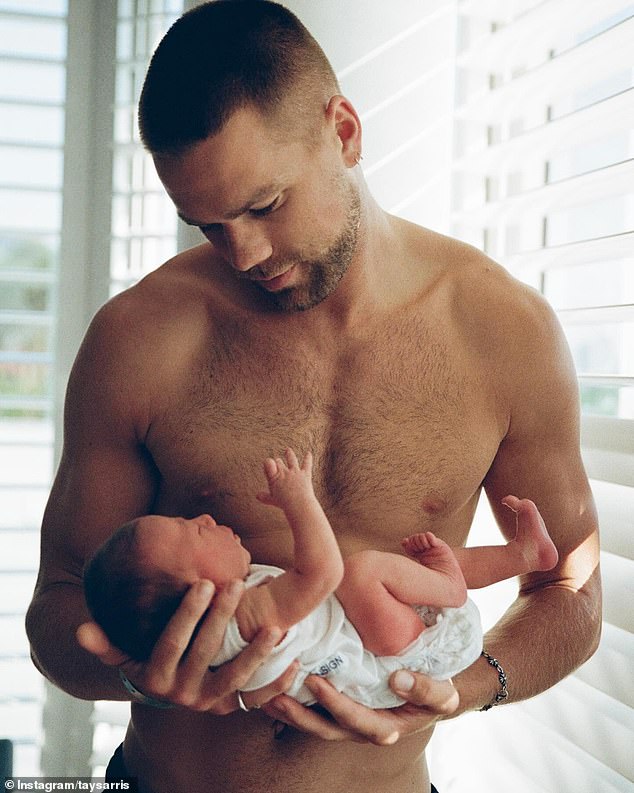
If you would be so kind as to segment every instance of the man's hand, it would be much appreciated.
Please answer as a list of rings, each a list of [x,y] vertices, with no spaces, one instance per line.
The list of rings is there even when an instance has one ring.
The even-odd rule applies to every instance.
[[[287,696],[278,696],[263,708],[268,715],[301,731],[313,734],[326,740],[337,741],[350,740],[383,746],[392,745],[404,736],[427,729],[440,719],[450,715],[458,708],[459,696],[451,681],[435,681],[421,674],[400,670],[391,675],[390,688],[408,703],[394,709],[380,710],[369,709],[340,693],[324,679],[317,676],[309,676],[305,682],[317,701],[332,715],[332,720],[325,717]]]
[[[281,637],[281,632],[276,629],[261,631],[243,652],[230,662],[223,665],[213,672],[208,668],[220,649],[227,624],[234,613],[243,592],[243,582],[236,581],[224,588],[214,597],[215,590],[211,582],[201,580],[192,585],[159,639],[149,660],[145,663],[134,661],[111,645],[103,632],[95,622],[81,624],[77,630],[77,640],[84,649],[99,657],[104,664],[121,668],[134,685],[147,696],[197,711],[224,715],[238,709],[237,693],[268,656]],[[275,681],[264,688],[242,696],[247,708],[259,707],[289,689],[297,669],[293,664]],[[201,623],[197,635],[189,647],[191,638],[200,620],[209,608],[213,597],[213,607]]]

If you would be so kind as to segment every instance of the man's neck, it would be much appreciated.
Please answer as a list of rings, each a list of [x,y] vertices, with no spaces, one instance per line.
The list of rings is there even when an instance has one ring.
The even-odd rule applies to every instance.
[[[356,325],[367,323],[368,316],[384,309],[389,298],[394,284],[398,279],[396,272],[398,242],[391,219],[367,193],[364,197],[356,250],[348,269],[335,289],[324,301],[314,308],[304,312],[307,322],[336,331],[353,331]]]

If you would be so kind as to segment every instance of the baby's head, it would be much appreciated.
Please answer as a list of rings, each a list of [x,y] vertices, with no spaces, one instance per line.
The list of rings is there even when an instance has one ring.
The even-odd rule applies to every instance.
[[[230,528],[218,525],[208,514],[188,519],[152,515],[139,518],[119,528],[98,550],[86,566],[84,572],[84,585],[86,600],[92,615],[113,644],[137,660],[147,660],[158,638],[191,584],[200,579],[212,580],[218,589],[231,580],[245,578],[249,571],[250,555]]]

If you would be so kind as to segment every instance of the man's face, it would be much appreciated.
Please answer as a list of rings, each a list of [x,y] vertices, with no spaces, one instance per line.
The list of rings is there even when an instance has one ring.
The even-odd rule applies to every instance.
[[[331,294],[349,267],[356,249],[361,210],[358,189],[350,178],[331,138],[317,141],[311,146],[300,140],[293,142],[292,130],[287,137],[291,142],[281,142],[279,133],[254,110],[245,108],[235,112],[220,133],[192,147],[179,157],[155,156],[159,175],[183,219],[190,224],[198,226],[237,279],[254,282],[279,310],[296,311],[312,308]]]

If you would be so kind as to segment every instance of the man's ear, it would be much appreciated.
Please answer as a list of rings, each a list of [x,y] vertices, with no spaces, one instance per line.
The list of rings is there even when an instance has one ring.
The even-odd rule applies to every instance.
[[[359,117],[352,103],[342,95],[337,94],[330,99],[326,109],[326,119],[328,124],[334,131],[341,147],[341,155],[347,167],[351,168],[358,164],[361,157],[362,147],[362,129]]]

